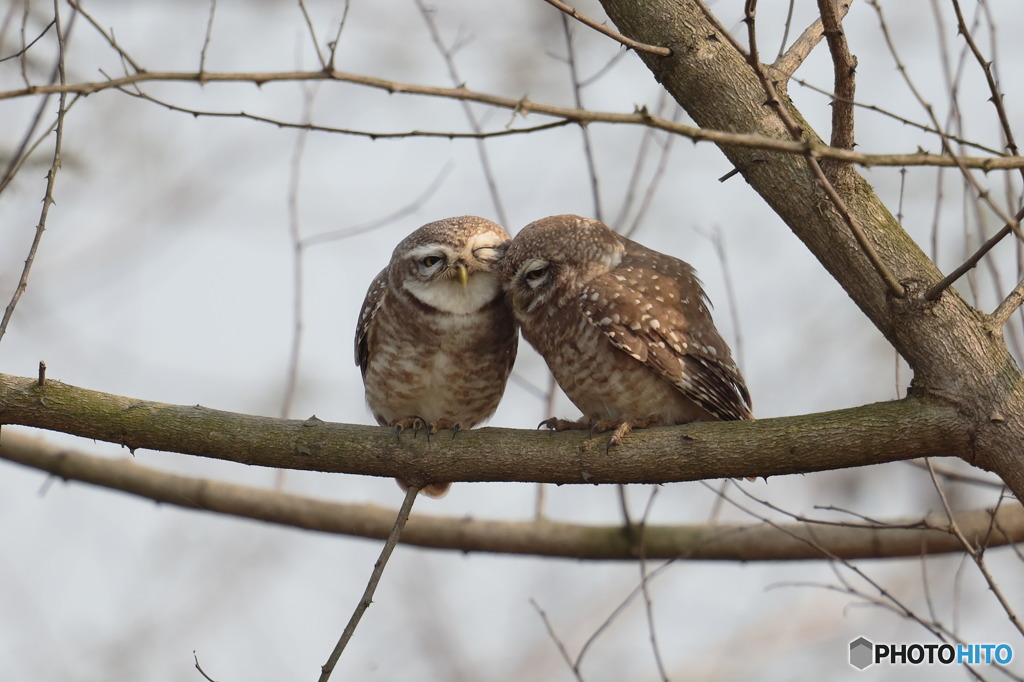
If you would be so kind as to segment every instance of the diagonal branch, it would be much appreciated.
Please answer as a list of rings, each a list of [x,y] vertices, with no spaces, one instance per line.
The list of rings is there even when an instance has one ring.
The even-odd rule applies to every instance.
[[[64,480],[74,480],[197,511],[224,514],[313,531],[377,539],[387,539],[395,520],[395,511],[374,505],[337,503],[282,492],[163,472],[136,464],[133,460],[86,455],[9,429],[0,438],[0,458],[50,473]],[[696,560],[803,560],[835,556],[848,559],[893,557],[962,551],[960,540],[952,534],[945,513],[924,518],[891,520],[887,523],[824,525],[804,521],[781,524],[644,525],[641,550],[647,560],[681,558]],[[599,526],[549,521],[497,521],[418,514],[412,517],[401,534],[402,543],[435,549],[604,560],[637,560],[637,539],[623,535],[621,525]],[[1024,506],[1004,505],[994,513],[982,509],[957,513],[953,519],[962,533],[976,543],[991,547],[1024,541]]]
[[[574,8],[558,0],[544,0],[549,4],[558,9],[565,14],[574,18],[585,25],[617,41],[626,47],[637,51],[664,57],[671,56],[672,52],[670,48],[644,44],[631,39],[619,33],[610,27],[584,15]]]

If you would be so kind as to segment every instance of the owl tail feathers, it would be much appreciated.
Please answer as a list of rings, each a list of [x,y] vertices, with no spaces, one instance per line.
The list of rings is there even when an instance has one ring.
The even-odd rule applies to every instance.
[[[424,486],[419,492],[423,495],[436,499],[445,497],[449,491],[452,484],[448,481],[443,483],[431,483]],[[403,480],[396,478],[396,482],[403,491],[408,490],[409,486]]]

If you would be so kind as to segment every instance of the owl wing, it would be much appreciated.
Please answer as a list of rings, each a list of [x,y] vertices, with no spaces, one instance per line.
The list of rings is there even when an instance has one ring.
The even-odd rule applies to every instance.
[[[699,281],[690,266],[679,260],[628,241],[628,250],[618,267],[590,281],[581,293],[579,301],[585,316],[604,333],[613,345],[644,364],[686,396],[721,420],[752,419],[749,393],[727,346],[714,327],[707,300]]]
[[[387,288],[388,271],[386,267],[374,278],[369,287],[358,317],[355,339],[355,362],[364,375],[368,366],[369,356],[369,331],[373,318],[384,302]]]

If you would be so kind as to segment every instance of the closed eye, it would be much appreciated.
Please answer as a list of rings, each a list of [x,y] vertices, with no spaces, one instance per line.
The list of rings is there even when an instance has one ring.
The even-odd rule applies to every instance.
[[[528,281],[535,281],[540,279],[546,275],[549,269],[549,266],[544,266],[527,271],[524,275],[524,279]]]

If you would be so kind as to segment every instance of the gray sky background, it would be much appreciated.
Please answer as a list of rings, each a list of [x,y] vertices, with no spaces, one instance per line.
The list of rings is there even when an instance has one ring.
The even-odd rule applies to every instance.
[[[297,132],[237,118],[193,117],[112,90],[81,99],[68,115],[56,199],[29,286],[0,350],[0,372],[30,377],[43,359],[55,380],[130,397],[273,416],[280,414],[292,336],[293,266],[288,210]],[[0,680],[198,680],[191,653],[219,681],[315,679],[365,586],[380,543],[304,532],[170,508],[0,464]],[[758,418],[814,412],[898,397],[911,377],[881,336],[741,177],[718,181],[731,167],[715,146],[676,138],[660,184],[634,237],[696,266],[714,303],[716,322],[739,356]],[[336,674],[339,680],[572,680],[531,601],[539,605],[573,654],[639,582],[638,566],[449,553],[400,547]],[[304,139],[296,204],[303,237],[363,226],[410,205],[409,215],[375,229],[311,247],[305,252],[302,355],[293,417],[372,425],[351,351],[355,320],[366,288],[400,239],[423,223],[454,214],[498,218],[473,141],[417,138],[389,141],[314,132]],[[845,647],[860,634],[876,641],[932,642],[925,629],[835,589],[843,578],[872,591],[845,568],[819,563],[741,565],[679,562],[652,581],[658,641],[672,679],[853,679]],[[560,14],[542,2],[498,3],[461,1],[431,5],[443,40],[463,44],[454,56],[462,81],[475,90],[566,106],[573,102]],[[378,92],[346,84],[147,84],[144,93],[180,107],[303,121],[310,98],[313,123],[372,131],[469,130],[459,102]],[[487,144],[511,233],[546,214],[596,214],[579,127],[488,140]],[[1000,149],[999,128],[976,62],[963,58],[949,8],[918,0],[880,3],[915,85],[948,126],[950,103],[941,54],[963,71],[958,102],[966,137]],[[830,504],[880,519],[941,509],[927,474],[904,463],[730,485],[730,496],[760,514],[773,514],[735,488],[799,514]],[[354,0],[337,50],[337,69],[405,82],[451,86],[451,79],[414,2]],[[1001,224],[967,195],[953,170],[876,168],[862,171],[928,253],[937,227],[938,265],[949,272],[977,242],[978,216],[989,234]],[[927,615],[926,583],[937,618],[971,642],[1019,642],[972,565],[953,558],[858,563],[866,575]],[[276,71],[317,68],[305,22],[293,2],[218,2],[205,67],[211,71]],[[148,71],[197,70],[209,12],[207,2],[149,3],[103,0],[86,7]],[[917,122],[927,121],[885,48],[875,10],[858,1],[845,23],[858,66],[858,99]],[[0,296],[13,291],[38,215],[52,144],[47,140],[0,199]],[[586,680],[657,679],[644,609],[636,599],[593,645],[581,668]],[[640,199],[620,218],[644,129],[591,125],[603,218],[619,230],[631,226]],[[976,36],[1000,69],[1011,124],[1021,128],[1024,107],[1013,74],[1023,58],[1024,10],[1004,0],[985,4]],[[445,500],[419,502],[420,512],[487,518],[530,519],[538,489],[527,484],[456,484]],[[634,54],[626,54],[581,93],[585,107],[608,111],[658,110],[662,91]],[[549,415],[529,386],[547,386],[544,362],[523,342],[516,374],[491,425],[529,429]],[[391,480],[288,472],[285,489],[322,498],[398,506],[402,495]],[[884,115],[858,110],[857,149],[868,152],[940,151],[937,139]],[[551,518],[615,523],[620,517],[615,487],[565,486],[546,491]],[[650,517],[659,522],[701,522],[720,504],[713,482],[662,486]],[[70,42],[68,81],[96,80],[122,72],[118,57],[91,26],[79,19]],[[134,460],[149,467],[269,487],[276,472],[141,450]],[[600,71],[620,51],[615,43],[574,23],[579,72],[586,78]],[[11,153],[39,100],[3,100],[0,151]],[[759,42],[767,58],[779,49],[786,3],[761,3]],[[828,98],[794,82],[789,91],[820,135],[829,131]],[[993,571],[1016,604],[1021,604],[1020,562],[1008,549],[988,553]],[[342,3],[310,2],[311,18],[323,44],[335,33]],[[829,91],[832,67],[822,44],[796,76]],[[1021,192],[1017,176],[979,176],[1004,209]],[[994,254],[1003,294],[1018,280],[1015,248],[1007,242]],[[474,105],[485,129],[548,122]],[[40,84],[52,67],[53,43],[46,39],[30,52],[29,77]],[[0,58],[19,49],[20,3],[0,32]],[[991,270],[979,269],[975,280],[979,306],[990,311],[997,302]],[[726,26],[742,33],[742,2],[712,3]],[[644,163],[640,194],[650,185],[665,137],[659,133]],[[997,492],[966,489],[956,499],[964,507],[992,505]],[[2,89],[22,87],[21,62],[0,62]],[[128,456],[116,447],[46,434],[88,452]],[[35,3],[24,32],[31,37],[44,28],[51,8]],[[798,3],[795,34],[812,19],[813,3]],[[638,514],[652,491],[636,485],[628,493]],[[579,412],[560,395],[555,415],[575,418]],[[935,679],[964,679],[964,670],[928,670]],[[750,519],[727,502],[719,518]],[[604,19],[596,2],[580,2],[581,11]],[[897,671],[874,670],[875,679],[901,679]],[[711,236],[724,244],[726,271]],[[439,189],[416,202],[440,175]],[[964,2],[972,22],[979,7]]]

